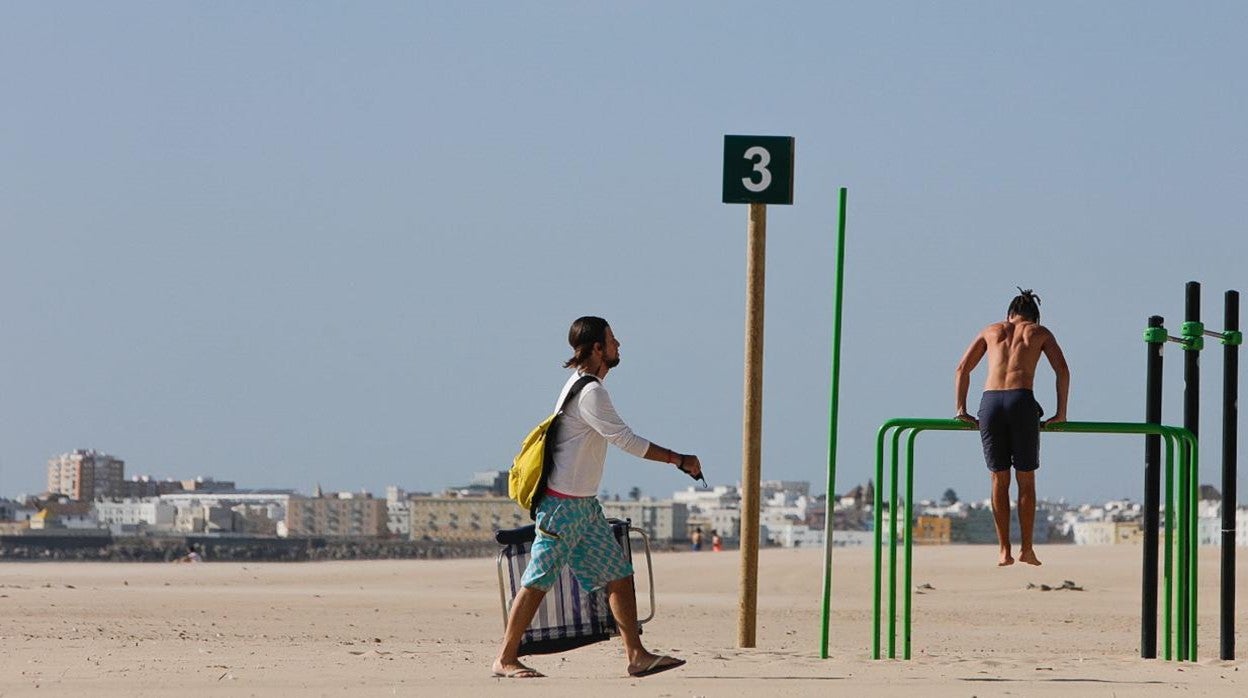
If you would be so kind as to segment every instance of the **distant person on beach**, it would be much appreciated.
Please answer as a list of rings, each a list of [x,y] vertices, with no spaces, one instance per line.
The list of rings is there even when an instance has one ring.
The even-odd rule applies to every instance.
[[[711,533],[711,546],[713,552],[719,552],[723,549],[721,537],[716,530],[712,530]]]
[[[557,434],[548,447],[553,449],[553,469],[536,509],[536,538],[531,548],[531,557],[510,610],[500,650],[491,670],[496,677],[532,678],[544,675],[520,663],[518,653],[521,640],[545,595],[566,564],[584,588],[591,591],[606,587],[608,602],[628,654],[627,674],[639,678],[685,665],[685,660],[649,652],[640,641],[632,563],[613,535],[598,499],[608,442],[637,457],[671,464],[695,478],[702,473],[699,457],[666,449],[633,433],[616,412],[602,380],[620,362],[619,343],[606,320],[588,315],[572,322],[568,340],[575,353],[564,365],[575,370],[566,382],[556,404],[556,410],[583,376],[592,376],[564,406]]]
[[[202,562],[202,557],[196,548],[194,544],[189,544],[187,553],[177,560],[182,563],[197,563]]]
[[[991,324],[981,331],[966,350],[955,371],[955,400],[956,418],[979,427],[986,464],[991,473],[993,514],[1000,550],[999,567],[1014,564],[1010,541],[1010,467],[1015,468],[1018,485],[1018,512],[1021,542],[1019,559],[1026,564],[1041,565],[1032,546],[1036,501],[1035,472],[1039,466],[1039,428],[1044,425],[1066,421],[1070,374],[1064,355],[1053,333],[1038,323],[1040,298],[1031,291],[1019,288],[1020,294],[1011,301],[1005,321]],[[1041,354],[1047,358],[1056,376],[1056,412],[1047,420],[1041,421],[1043,410],[1033,395],[1035,373]],[[971,373],[986,353],[988,357],[988,373],[977,417],[971,416],[965,409]]]
[[[701,527],[696,527],[691,537],[692,541],[692,550],[695,552],[701,551],[703,544],[703,533]]]

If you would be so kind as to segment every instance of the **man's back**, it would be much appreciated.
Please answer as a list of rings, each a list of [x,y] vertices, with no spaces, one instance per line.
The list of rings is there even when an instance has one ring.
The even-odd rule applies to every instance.
[[[983,330],[980,335],[986,346],[986,355],[988,359],[988,371],[985,384],[985,390],[1032,389],[1038,363],[1047,343],[1054,340],[1051,332],[1038,323],[1017,318],[1007,321],[994,323]]]

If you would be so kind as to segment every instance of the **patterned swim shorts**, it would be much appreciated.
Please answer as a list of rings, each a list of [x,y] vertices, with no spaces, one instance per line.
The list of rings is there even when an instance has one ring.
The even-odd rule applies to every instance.
[[[531,549],[531,557],[521,581],[522,586],[546,591],[554,584],[563,566],[568,565],[581,586],[587,591],[597,591],[609,582],[631,576],[634,570],[623,549],[616,539],[596,497],[569,498],[545,496],[537,508],[536,537]]]

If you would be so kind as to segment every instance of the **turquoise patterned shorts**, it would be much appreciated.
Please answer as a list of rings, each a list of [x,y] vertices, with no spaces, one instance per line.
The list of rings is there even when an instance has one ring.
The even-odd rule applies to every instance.
[[[522,586],[546,591],[554,584],[563,566],[568,565],[584,590],[592,592],[602,588],[609,582],[631,576],[634,570],[623,549],[615,539],[597,497],[561,498],[547,495],[538,506],[536,522],[536,537],[531,549],[531,557],[521,581]]]

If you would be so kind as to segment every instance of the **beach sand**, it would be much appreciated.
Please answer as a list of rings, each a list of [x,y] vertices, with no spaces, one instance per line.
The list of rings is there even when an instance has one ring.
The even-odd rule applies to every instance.
[[[1200,661],[1185,663],[1138,659],[1141,557],[1138,546],[1041,546],[1042,567],[996,568],[993,546],[916,547],[913,583],[933,587],[914,597],[913,661],[871,661],[871,553],[864,548],[835,552],[830,659],[819,659],[822,550],[764,550],[760,556],[757,649],[736,649],[738,553],[656,553],[657,617],[645,626],[643,638],[651,650],[686,657],[688,666],[644,679],[628,678],[619,639],[558,655],[531,657],[529,663],[550,676],[536,680],[492,679],[489,667],[503,626],[494,560],[161,564],[119,563],[0,563],[0,696],[343,695],[479,696],[486,693],[522,696],[811,696],[849,692],[864,696],[1055,696],[1248,695],[1248,662],[1218,660],[1217,550],[1201,551]],[[1248,604],[1239,594],[1238,656],[1247,656]],[[1069,579],[1084,591],[1027,589],[1028,583],[1060,586]],[[1240,590],[1248,578],[1248,550],[1239,550]],[[638,593],[642,616],[648,606],[643,582]]]

